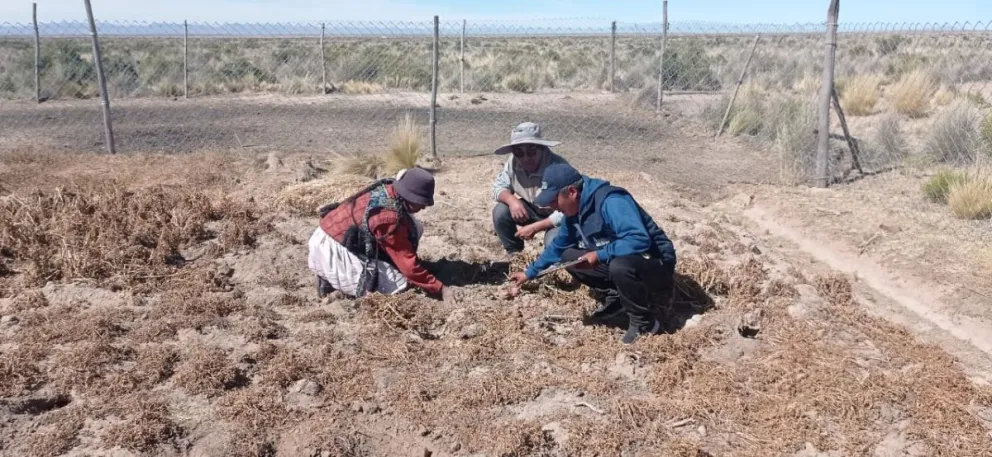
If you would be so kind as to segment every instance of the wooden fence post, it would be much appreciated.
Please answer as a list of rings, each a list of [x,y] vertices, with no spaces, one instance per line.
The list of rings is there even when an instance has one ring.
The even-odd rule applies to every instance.
[[[829,169],[828,165],[829,147],[830,107],[834,84],[833,80],[837,42],[837,34],[839,11],[839,0],[831,0],[827,15],[826,47],[823,78],[820,97],[818,138],[815,177],[815,185],[820,188],[826,188],[829,184]]]
[[[460,92],[464,94],[465,86],[465,47],[466,25],[467,21],[463,19],[462,29],[461,33],[460,52]]]
[[[183,66],[184,74],[184,99],[188,99],[188,21],[184,20],[184,39],[183,46],[184,62]]]
[[[91,32],[93,51],[93,58],[96,70],[101,96],[101,103],[104,121],[105,136],[107,143],[107,147],[110,154],[116,153],[112,128],[111,114],[110,105],[105,76],[103,70],[101,54],[96,26],[90,0],[84,0],[87,15]]]
[[[41,104],[41,86],[40,79],[41,65],[40,42],[40,36],[37,15],[37,3],[32,3],[32,12],[35,40],[35,88],[36,102]]]
[[[325,48],[324,44],[326,24],[322,22],[321,29],[321,33],[319,45],[320,47],[320,56],[322,71],[322,84],[321,93],[326,94],[328,89],[327,82],[326,64],[325,55]]]
[[[432,87],[430,111],[430,134],[431,158],[436,164],[437,156],[436,133],[436,113],[438,86],[439,60],[439,16],[434,16],[432,71]]]
[[[613,21],[611,25],[611,37],[610,60],[610,70],[609,75],[610,79],[610,83],[609,85],[611,93],[615,91],[616,63],[616,21]]]
[[[722,119],[717,135],[718,138],[722,133],[724,129],[732,107],[737,97],[740,88],[743,82],[748,67],[752,59],[758,43],[760,35],[756,35],[751,49],[736,85],[735,90]]]
[[[658,89],[656,103],[656,111],[660,113],[663,99],[664,67],[664,60],[666,48],[668,25],[668,0],[663,1],[663,11],[662,32],[659,61]]]

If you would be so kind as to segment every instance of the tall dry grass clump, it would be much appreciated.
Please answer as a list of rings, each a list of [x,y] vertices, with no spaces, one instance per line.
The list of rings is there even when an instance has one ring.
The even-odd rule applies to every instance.
[[[943,110],[933,123],[924,144],[924,151],[939,162],[962,164],[969,164],[974,162],[981,147],[980,127],[981,119],[980,113],[976,109],[964,102],[957,102]]]
[[[887,159],[894,161],[905,157],[908,149],[905,138],[901,131],[900,124],[900,120],[897,114],[889,113],[882,117],[875,132],[874,138],[874,142],[881,150],[885,154]]]
[[[852,116],[866,116],[872,114],[879,99],[878,89],[883,78],[875,75],[859,75],[847,84],[840,98],[841,105],[846,113]]]
[[[731,109],[726,129],[729,134],[735,136],[742,135],[757,135],[764,126],[762,104],[761,105],[762,98],[766,95],[757,84],[749,83],[741,88],[738,98],[736,102]]]
[[[422,140],[417,123],[411,113],[407,113],[394,131],[390,141],[389,149],[385,161],[385,170],[388,175],[394,175],[401,170],[415,167],[420,157]]]
[[[968,179],[952,184],[947,194],[947,202],[952,212],[956,217],[964,219],[987,219],[992,218],[992,178],[986,175],[979,175]]]
[[[900,80],[889,88],[889,97],[896,112],[915,118],[923,117],[927,114],[930,101],[936,90],[936,83],[926,70],[918,69],[904,75]]]

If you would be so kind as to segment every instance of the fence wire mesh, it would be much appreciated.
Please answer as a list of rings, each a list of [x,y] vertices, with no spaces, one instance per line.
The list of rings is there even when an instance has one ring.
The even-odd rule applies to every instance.
[[[439,154],[485,153],[505,141],[511,126],[526,119],[544,124],[548,135],[564,141],[563,149],[596,153],[608,149],[611,156],[660,152],[665,125],[656,109],[659,79],[666,95],[666,110],[677,110],[710,134],[723,130],[777,156],[783,181],[808,181],[815,161],[817,104],[822,80],[824,24],[764,25],[669,24],[662,60],[662,25],[575,19],[516,22],[440,21],[437,142]],[[343,22],[276,24],[152,23],[98,23],[117,146],[121,152],[154,151],[176,152],[236,148],[348,153],[382,150],[395,124],[411,112],[426,133],[431,96],[434,23],[428,22]],[[971,166],[992,154],[990,26],[987,22],[954,24],[841,24],[839,31],[835,85],[864,171],[875,171],[919,161]],[[7,150],[27,146],[97,151],[104,147],[101,114],[88,25],[82,22],[40,23],[40,103],[35,102],[34,25],[0,23],[0,147]],[[832,141],[832,172],[840,180],[856,168],[843,136]],[[732,94],[737,98],[722,124]],[[843,132],[835,117],[832,134]]]

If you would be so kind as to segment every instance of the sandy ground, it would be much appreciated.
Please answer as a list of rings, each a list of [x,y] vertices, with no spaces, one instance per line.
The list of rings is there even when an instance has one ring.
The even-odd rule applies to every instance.
[[[442,157],[485,154],[508,141],[510,128],[522,121],[541,122],[547,137],[562,141],[559,152],[579,165],[593,170],[619,168],[644,170],[677,187],[686,196],[702,199],[721,194],[728,183],[775,183],[779,178],[775,157],[722,140],[714,141],[698,129],[689,129],[686,118],[714,95],[668,95],[665,110],[661,115],[632,101],[636,94],[565,92],[532,94],[438,94],[437,149]],[[415,115],[427,138],[429,95],[421,93],[309,96],[260,95],[198,98],[189,100],[149,99],[112,100],[116,148],[123,153],[191,153],[200,152],[346,154],[383,151],[393,129],[408,111]],[[0,150],[41,150],[99,152],[104,150],[101,114],[96,100],[47,102],[39,106],[28,102],[0,102]]]
[[[438,204],[421,214],[427,230],[420,249],[430,268],[460,291],[457,304],[442,303],[417,293],[360,300],[318,300],[305,267],[306,241],[317,221],[306,207],[282,207],[274,197],[301,177],[305,155],[62,157],[17,156],[5,162],[4,230],[25,252],[45,239],[21,236],[22,205],[33,202],[31,191],[73,181],[82,187],[112,168],[126,189],[168,184],[171,193],[139,192],[101,200],[101,189],[82,210],[80,238],[123,248],[100,251],[127,272],[103,270],[99,261],[77,269],[81,250],[69,244],[57,254],[4,252],[7,273],[0,278],[0,376],[4,390],[0,410],[1,455],[233,455],[237,456],[328,455],[576,455],[681,456],[992,455],[992,389],[979,383],[989,358],[973,348],[969,359],[907,322],[892,324],[882,312],[876,291],[833,270],[826,262],[812,263],[785,240],[791,234],[779,224],[756,228],[755,204],[766,204],[766,194],[733,198],[709,207],[695,203],[651,171],[606,169],[596,174],[629,188],[676,242],[680,257],[678,297],[670,333],[647,338],[628,348],[619,344],[620,328],[587,324],[583,318],[597,304],[584,290],[571,291],[552,279],[529,285],[516,300],[502,299],[501,290],[509,266],[495,261],[500,253],[489,219],[488,183],[500,165],[490,157],[446,159],[438,177]],[[141,233],[106,239],[118,226],[87,222],[108,216],[101,209],[130,202],[135,217],[142,217],[163,200],[170,208],[134,227],[199,235],[150,243]],[[57,211],[75,198],[72,188],[45,200],[54,209],[34,222],[58,232]],[[50,259],[71,275],[39,282],[40,259]],[[177,243],[181,259],[154,255],[163,243]],[[212,206],[211,218],[194,217]],[[819,197],[854,191],[855,185]],[[328,174],[328,185],[345,182]]]

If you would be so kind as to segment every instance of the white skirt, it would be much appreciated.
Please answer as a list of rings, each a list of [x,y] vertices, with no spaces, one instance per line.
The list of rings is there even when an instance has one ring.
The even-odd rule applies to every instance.
[[[364,262],[362,258],[350,252],[342,245],[329,236],[318,226],[310,238],[309,245],[308,267],[315,274],[329,282],[333,288],[351,297],[357,296],[357,289]],[[408,282],[405,276],[396,268],[384,261],[378,260],[378,282],[376,292],[389,295],[398,294],[408,289]],[[420,222],[414,218],[418,240],[423,231]]]

